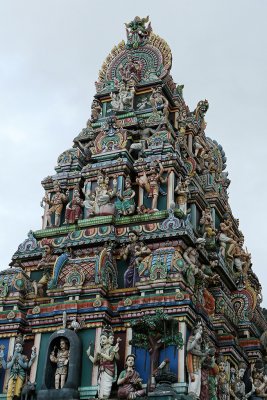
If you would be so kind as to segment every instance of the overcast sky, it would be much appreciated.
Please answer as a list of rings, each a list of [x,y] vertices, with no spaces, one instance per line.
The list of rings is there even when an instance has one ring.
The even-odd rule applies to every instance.
[[[192,111],[199,100],[208,98],[210,105],[206,118],[207,124],[206,135],[221,143],[226,153],[229,175],[232,182],[229,189],[231,206],[235,217],[240,219],[240,227],[245,236],[245,243],[252,255],[253,267],[263,285],[264,303],[267,308],[266,230],[267,212],[266,164],[267,54],[267,0],[172,0],[99,1],[83,0],[0,0],[0,156],[1,162],[0,185],[1,189],[0,204],[0,268],[6,268],[18,246],[27,236],[29,229],[40,229],[42,212],[40,201],[44,194],[40,181],[44,178],[55,173],[54,169],[58,155],[72,146],[72,140],[81,131],[90,115],[90,106],[95,90],[94,84],[103,61],[113,47],[125,38],[124,22],[128,22],[138,15],[143,17],[149,14],[154,32],[165,39],[172,49],[173,59],[172,75],[175,82],[185,85],[184,98]]]

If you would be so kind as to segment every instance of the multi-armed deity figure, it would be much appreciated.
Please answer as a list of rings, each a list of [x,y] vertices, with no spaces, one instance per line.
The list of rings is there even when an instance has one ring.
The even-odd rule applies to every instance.
[[[7,400],[12,400],[15,398],[20,398],[21,393],[23,385],[24,384],[27,372],[33,363],[36,357],[36,349],[33,345],[30,360],[26,356],[22,354],[24,341],[22,335],[18,335],[15,341],[15,346],[13,355],[9,358],[7,362],[4,359],[3,349],[0,352],[0,362],[4,369],[10,369],[10,374],[8,382],[7,391]]]
[[[67,376],[68,371],[69,355],[70,351],[69,350],[69,346],[68,341],[64,338],[60,338],[60,347],[59,349],[55,346],[53,350],[50,355],[50,360],[52,363],[56,363],[57,369],[56,367],[55,378],[55,389],[61,389],[64,387]]]
[[[119,387],[118,392],[118,398],[121,399],[133,400],[137,397],[141,397],[145,395],[145,391],[142,387],[142,380],[139,374],[135,369],[135,355],[131,354],[126,357],[125,365],[125,369],[119,375],[117,383]]]
[[[139,280],[138,267],[143,258],[150,254],[151,250],[143,243],[139,241],[139,236],[137,232],[132,229],[129,233],[129,243],[123,251],[122,256],[124,260],[128,260],[128,264],[129,263],[124,275],[124,287],[134,287],[136,282]]]
[[[168,178],[168,176],[165,178],[162,177],[164,170],[162,165],[161,162],[151,162],[150,169],[147,173],[144,171],[142,176],[136,179],[137,184],[141,187],[145,189],[147,193],[149,198],[152,198],[152,202],[151,207],[154,211],[158,211],[158,199],[160,191],[160,184],[162,183],[166,183]]]
[[[112,383],[116,381],[117,377],[117,367],[116,362],[119,358],[119,344],[120,338],[117,339],[117,343],[113,346],[114,340],[114,336],[112,328],[109,325],[102,330],[100,337],[100,348],[96,350],[93,358],[91,355],[91,346],[90,344],[87,353],[88,357],[92,363],[99,366],[98,375],[98,397],[100,400],[109,398],[111,393]]]
[[[47,211],[46,212],[47,223],[48,227],[52,227],[52,216],[54,213],[55,219],[54,224],[57,228],[60,224],[60,221],[64,203],[68,202],[67,201],[67,196],[63,193],[62,193],[59,182],[55,181],[54,183],[54,187],[55,193],[50,200],[47,195],[43,198],[42,202],[47,203],[49,207]]]

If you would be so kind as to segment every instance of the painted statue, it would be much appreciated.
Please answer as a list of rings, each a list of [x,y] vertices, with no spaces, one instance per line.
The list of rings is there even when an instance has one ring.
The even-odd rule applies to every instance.
[[[121,194],[117,192],[117,199],[115,203],[116,210],[119,215],[129,215],[134,214],[136,205],[134,199],[135,195],[135,191],[132,189],[132,185],[130,177],[128,175],[125,180],[125,188]]]
[[[203,361],[202,363],[201,380],[201,387],[200,400],[218,400],[217,393],[217,385],[218,365],[216,364],[215,357],[215,350],[212,346],[209,350],[209,352],[206,357]]]
[[[247,394],[246,392],[246,388],[244,380],[244,376],[246,369],[246,367],[244,363],[240,363],[235,383],[233,386],[233,391],[234,399],[237,400],[244,400],[249,399],[251,395],[255,392],[255,388],[253,384],[252,383],[252,388]]]
[[[145,395],[145,391],[142,387],[142,380],[139,374],[135,369],[135,355],[131,354],[126,357],[125,365],[125,369],[120,374],[118,378],[117,383],[119,387],[118,392],[118,398],[121,399],[133,400],[137,397],[141,397]]]
[[[143,258],[150,254],[151,250],[143,243],[139,241],[139,237],[136,231],[133,230],[129,232],[129,244],[122,251],[122,257],[125,261],[127,260],[128,267],[124,274],[124,287],[128,288],[129,287],[134,287],[136,282],[139,280],[138,267]]]
[[[194,327],[192,333],[188,339],[187,348],[187,358],[186,358],[189,377],[188,394],[194,398],[199,399],[201,390],[201,366],[202,362],[207,355],[209,351],[208,349],[203,350],[203,327],[201,321],[198,321]]]
[[[158,211],[158,199],[160,191],[160,184],[162,183],[166,183],[168,179],[167,175],[166,178],[162,178],[162,175],[164,171],[162,164],[161,165],[161,162],[154,163],[156,162],[151,162],[150,170],[146,173],[144,170],[143,175],[142,175],[138,178],[136,178],[136,182],[140,187],[145,189],[148,194],[148,197],[152,199],[151,209]]]
[[[119,71],[121,76],[123,80],[127,82],[131,80],[133,80],[140,81],[142,77],[142,70],[143,68],[141,60],[136,59],[135,60],[131,54],[127,54],[127,60],[125,64],[123,65],[119,65]]]
[[[46,212],[47,224],[48,228],[53,226],[52,221],[52,216],[54,213],[54,226],[57,227],[60,225],[60,221],[63,208],[63,206],[67,201],[67,196],[61,191],[60,184],[56,181],[55,180],[54,185],[55,194],[53,194],[51,199],[49,199],[47,195],[43,198],[43,202],[48,204],[49,208]]]
[[[224,357],[219,357],[217,361],[218,363],[218,370],[219,370],[217,378],[218,386],[218,400],[230,400],[230,377],[228,369],[228,363],[222,358]]]
[[[142,46],[146,43],[149,36],[152,30],[151,25],[149,21],[149,17],[143,18],[138,17],[140,16],[136,16],[133,21],[129,22],[130,23],[125,23],[126,28],[127,40],[127,48],[131,48],[136,49],[141,46]]]
[[[98,99],[94,99],[91,106],[91,120],[92,122],[96,122],[98,119],[100,115],[102,110],[100,101]]]
[[[264,368],[263,364],[261,360],[257,360],[252,371],[252,375],[253,385],[255,389],[255,391],[250,399],[255,400],[266,399],[267,397],[267,375],[264,374]]]
[[[225,258],[233,258],[233,252],[236,245],[236,241],[233,239],[234,234],[232,230],[232,224],[230,220],[225,220],[224,222],[220,223],[220,229],[218,238],[219,240],[220,247],[220,251],[221,255]],[[228,247],[227,251],[226,252],[227,245]]]
[[[178,207],[186,216],[187,212],[187,200],[189,196],[189,189],[190,179],[186,178],[183,182],[181,179],[181,177],[180,177],[177,183],[177,185],[174,191],[177,195],[177,197],[176,201],[178,205]]]
[[[4,369],[10,369],[10,374],[7,386],[7,400],[12,400],[16,395],[19,399],[21,394],[23,385],[24,385],[28,369],[30,368],[34,361],[36,357],[36,349],[33,345],[30,360],[26,356],[22,354],[24,341],[21,335],[16,338],[15,342],[15,346],[13,356],[10,357],[6,363],[3,357],[3,351],[0,352],[0,362]]]
[[[90,344],[87,353],[88,357],[93,364],[99,366],[98,375],[98,397],[100,400],[109,398],[111,393],[112,383],[116,381],[117,377],[117,369],[116,362],[119,358],[119,343],[120,339],[118,339],[116,345],[113,345],[114,339],[114,335],[111,327],[106,327],[101,331],[100,342],[100,347],[95,353],[93,358],[91,355],[91,346]]]
[[[57,369],[56,367],[55,378],[55,389],[61,389],[64,387],[67,376],[68,371],[69,355],[70,351],[69,350],[69,345],[67,339],[63,338],[60,338],[60,345],[59,349],[55,346],[53,350],[50,355],[50,360],[52,363],[56,363]]]
[[[66,209],[65,216],[65,220],[64,224],[71,224],[76,222],[80,219],[82,218],[82,212],[83,200],[80,196],[79,187],[75,187],[73,191],[73,196],[71,201],[67,204]]]
[[[159,88],[152,88],[152,93],[150,97],[150,101],[152,108],[154,112],[157,112],[158,106],[162,111],[163,115],[167,118],[169,113],[168,109],[169,103],[167,99],[163,96],[161,87],[157,87]]]
[[[43,249],[43,253],[42,258],[38,264],[37,267],[38,270],[42,270],[43,274],[41,278],[37,283],[36,292],[36,296],[38,293],[42,296],[44,294],[44,290],[52,277],[53,268],[55,261],[55,256],[53,252],[53,246],[50,239],[44,239],[41,241],[41,245]]]
[[[119,92],[120,93],[116,94],[112,92],[110,93],[112,110],[117,111],[128,111],[133,109],[133,105],[134,95],[135,92],[134,87],[130,86],[126,83],[122,81],[119,86]]]
[[[146,121],[142,118],[141,117],[138,121],[138,130],[134,131],[135,130],[129,130],[128,128],[127,132],[129,132],[133,138],[138,137],[140,141],[137,141],[131,144],[129,150],[130,154],[135,151],[137,152],[138,156],[146,149],[147,145],[147,140],[158,130],[154,130],[151,128],[146,126]]]
[[[88,190],[85,188],[83,191],[85,195],[85,200],[83,204],[86,210],[85,215],[86,219],[90,216],[99,215],[113,215],[115,212],[115,205],[111,202],[112,198],[116,195],[117,191],[117,178],[113,178],[113,189],[109,189],[109,177],[105,175],[100,171],[97,178],[97,185],[94,191]]]

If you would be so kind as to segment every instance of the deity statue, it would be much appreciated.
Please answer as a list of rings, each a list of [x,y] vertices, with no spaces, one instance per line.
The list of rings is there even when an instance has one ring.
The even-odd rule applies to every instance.
[[[225,222],[220,223],[220,226],[219,237],[218,237],[220,245],[220,251],[221,255],[225,258],[226,257],[233,258],[233,251],[236,245],[236,241],[233,238],[234,234],[232,230],[232,225],[230,220],[223,221]],[[226,249],[227,245],[228,247],[227,253],[226,254]]]
[[[122,81],[119,86],[119,92],[120,93],[116,94],[112,92],[110,93],[112,110],[117,111],[126,111],[133,110],[133,105],[134,95],[135,91],[133,86],[130,87],[128,84]]]
[[[202,215],[200,219],[199,224],[203,227],[203,231],[202,232],[204,233],[203,238],[215,236],[216,234],[214,227],[214,223],[213,218],[211,213],[211,209],[210,207],[206,207],[202,212]]]
[[[217,393],[217,383],[218,367],[215,361],[215,349],[212,347],[210,347],[209,352],[206,357],[203,361],[202,363],[201,382],[201,387],[200,400],[218,400]]]
[[[126,271],[124,275],[124,287],[128,288],[129,287],[134,287],[136,282],[139,280],[138,269],[139,265],[143,259],[145,257],[151,253],[151,250],[143,243],[139,241],[138,233],[133,230],[129,232],[129,244],[122,251],[122,256],[124,260],[128,260],[128,266]]]
[[[121,399],[133,400],[137,397],[142,397],[145,395],[145,391],[142,387],[142,380],[139,374],[135,369],[135,355],[131,354],[126,357],[125,365],[125,369],[120,374],[118,378],[117,383],[119,387],[118,392],[118,398]]]
[[[70,354],[69,345],[67,339],[63,338],[60,338],[60,346],[59,350],[55,345],[53,350],[50,355],[50,360],[52,363],[56,363],[57,369],[56,367],[55,378],[55,389],[61,389],[64,387],[68,371],[69,355]]]
[[[140,81],[142,77],[142,62],[139,61],[141,60],[135,60],[133,56],[131,54],[127,54],[127,61],[123,66],[122,63],[119,67],[119,71],[123,80],[129,82],[127,81],[133,80]]]
[[[127,43],[126,47],[136,49],[140,46],[142,46],[146,43],[149,36],[152,30],[151,25],[149,21],[149,17],[143,18],[136,16],[133,21],[129,22],[130,23],[125,23],[126,29],[127,39]],[[149,25],[144,25],[147,24]]]
[[[235,383],[233,386],[233,396],[235,400],[244,400],[249,399],[251,395],[255,392],[255,388],[253,384],[252,383],[252,388],[250,392],[248,393],[246,393],[246,388],[244,380],[243,380],[246,369],[246,367],[244,363],[240,363]]]
[[[57,227],[60,225],[60,221],[61,215],[63,209],[63,205],[67,202],[67,197],[61,190],[60,185],[56,180],[54,183],[54,187],[55,193],[50,200],[47,195],[43,198],[42,202],[48,203],[49,207],[49,208],[46,212],[47,221],[47,225],[48,227],[52,227],[52,220],[51,218],[54,213],[55,217],[55,221],[54,226]]]
[[[67,204],[66,209],[65,216],[65,220],[64,224],[71,224],[77,222],[82,216],[82,211],[83,201],[80,196],[80,194],[79,187],[75,187],[73,191],[73,196],[71,201]]]
[[[9,357],[8,361],[6,362],[3,357],[4,357],[3,350],[0,351],[0,362],[4,369],[10,369],[10,374],[7,386],[7,400],[12,400],[15,396],[19,399],[22,391],[23,384],[24,384],[28,369],[30,368],[34,361],[36,357],[36,349],[33,345],[30,360],[26,356],[22,354],[24,341],[21,335],[16,337],[15,346],[13,356]]]
[[[84,186],[83,192],[85,196],[85,200],[83,204],[85,208],[85,218],[96,215],[113,215],[115,212],[115,205],[111,203],[112,198],[116,195],[117,191],[117,178],[113,178],[113,189],[109,189],[109,177],[100,171],[97,178],[97,185],[94,191],[88,190]]]
[[[128,175],[125,180],[125,190],[121,193],[123,194],[117,193],[117,198],[118,198],[115,203],[115,206],[119,215],[129,215],[134,214],[135,208],[136,207],[134,199],[135,195],[135,191],[132,189],[132,185],[130,177]]]
[[[264,374],[264,369],[263,364],[261,360],[257,360],[252,371],[252,376],[253,384],[255,388],[255,392],[253,394],[251,398],[253,400],[258,400],[262,399],[267,398],[267,375]]]
[[[189,375],[188,395],[190,395],[195,399],[199,399],[201,390],[201,366],[202,362],[207,355],[210,349],[203,349],[203,327],[201,321],[197,321],[188,340],[187,347],[187,356],[186,360],[187,364],[187,368]]]
[[[88,357],[93,364],[99,366],[98,377],[98,399],[108,399],[110,396],[112,385],[112,383],[116,381],[117,377],[117,369],[116,362],[119,358],[119,343],[120,339],[118,339],[116,345],[113,345],[114,339],[114,335],[111,327],[106,327],[101,331],[100,342],[100,348],[96,352],[93,358],[91,355],[91,346],[90,344],[87,353]]]
[[[196,158],[201,157],[203,158],[205,153],[210,149],[205,141],[204,132],[200,132],[199,134],[194,136],[194,148],[195,150],[194,155]]]
[[[189,188],[190,183],[190,179],[188,178],[187,178],[183,181],[181,179],[181,175],[178,181],[174,192],[177,193],[177,201],[179,209],[186,215],[187,213],[187,200],[190,193]]]
[[[152,93],[150,97],[150,102],[154,113],[158,113],[157,112],[158,107],[162,110],[163,116],[167,118],[169,114],[168,108],[169,104],[168,100],[163,96],[161,87],[156,87],[158,88],[152,88]]]
[[[146,173],[144,170],[142,177],[136,178],[136,183],[141,187],[145,189],[148,194],[148,198],[152,198],[152,202],[151,209],[158,211],[157,205],[160,189],[160,184],[162,183],[166,183],[168,179],[168,175],[167,174],[166,178],[162,178],[162,175],[164,171],[162,164],[160,162],[154,163],[156,162],[151,162],[150,170]]]
[[[219,357],[218,360],[218,366],[219,372],[217,377],[218,383],[218,400],[230,400],[230,380],[229,371],[227,371],[228,367],[228,366],[227,362],[222,358],[224,357]]]
[[[44,252],[43,253],[42,258],[38,264],[37,267],[38,270],[43,270],[43,274],[40,280],[38,281],[36,289],[36,297],[38,293],[38,290],[41,297],[44,293],[44,288],[46,287],[52,276],[52,273],[55,260],[55,256],[53,253],[53,247],[51,241],[48,239],[43,239],[41,242],[42,247]]]
[[[98,99],[94,99],[91,106],[91,120],[92,122],[96,122],[98,120],[99,116],[100,115],[102,110],[100,101]]]
[[[152,135],[158,131],[158,127],[156,131],[151,128],[146,126],[146,121],[142,118],[141,117],[138,121],[138,131],[130,130],[128,128],[127,132],[129,132],[133,137],[133,138],[137,136],[140,140],[137,142],[132,143],[129,150],[130,154],[134,151],[138,151],[138,158],[142,151],[146,149],[147,145],[147,139]]]

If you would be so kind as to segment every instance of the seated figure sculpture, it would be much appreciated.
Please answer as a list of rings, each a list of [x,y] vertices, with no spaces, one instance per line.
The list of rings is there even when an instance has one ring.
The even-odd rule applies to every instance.
[[[118,392],[118,399],[129,399],[131,400],[137,397],[141,397],[145,395],[145,391],[142,387],[142,380],[139,374],[135,369],[135,355],[131,354],[126,357],[125,369],[120,374],[117,383],[119,387]]]

